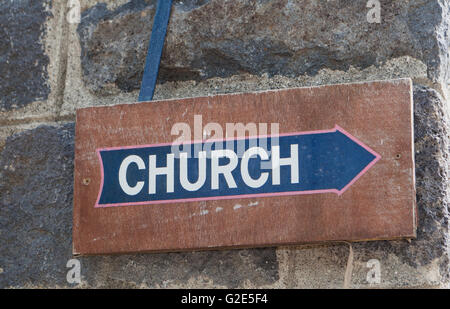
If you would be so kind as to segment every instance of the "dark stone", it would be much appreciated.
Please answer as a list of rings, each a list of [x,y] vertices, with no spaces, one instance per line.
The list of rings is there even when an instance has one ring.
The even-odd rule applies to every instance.
[[[414,34],[413,39],[416,57],[424,60],[428,67],[428,77],[434,81],[446,82],[450,78],[448,68],[450,64],[450,2],[446,0],[435,1],[421,0],[413,4],[408,11],[408,26],[410,31]]]
[[[382,1],[381,24],[368,23],[366,17],[368,10],[366,0],[350,1],[345,0],[320,2],[314,1],[293,2],[288,0],[232,1],[211,0],[207,1],[189,1],[175,2],[170,21],[160,68],[159,82],[178,80],[201,80],[216,76],[223,77],[243,73],[294,76],[305,74],[314,75],[323,68],[346,70],[351,66],[363,68],[373,65],[380,65],[390,59],[408,55],[421,60],[427,65],[429,78],[434,81],[444,81],[447,73],[449,35],[448,30],[449,2],[440,0]],[[98,4],[83,12],[82,21],[78,28],[82,51],[83,78],[87,88],[99,95],[106,95],[111,84],[123,91],[130,92],[140,87],[155,8],[155,1],[134,0],[112,11],[108,11],[105,4]]]
[[[58,127],[43,126],[9,137],[0,155],[0,268],[4,269],[0,276],[0,288],[33,286],[38,287],[70,286],[66,281],[66,262],[72,258],[72,237],[73,164],[74,150],[74,123]],[[217,285],[232,287],[239,287],[246,280],[257,286],[273,283],[278,280],[278,264],[274,248],[266,249],[234,250],[175,253],[80,257],[82,281],[89,287],[134,287],[143,283],[151,287],[175,284],[187,284],[188,280],[203,277]]]
[[[66,264],[71,254],[71,244],[73,173],[74,124],[69,124],[58,128],[54,127],[43,126],[8,138],[5,146],[0,155],[0,267],[4,270],[0,277],[0,287],[33,285],[42,286],[64,285],[65,280]]]
[[[50,92],[50,88],[47,81],[48,77],[47,66],[49,62],[49,58],[45,53],[42,39],[46,32],[44,25],[46,21],[52,14],[47,8],[52,5],[50,0],[15,0],[13,1],[1,1],[0,8],[0,111],[23,107],[34,101],[47,99]]]

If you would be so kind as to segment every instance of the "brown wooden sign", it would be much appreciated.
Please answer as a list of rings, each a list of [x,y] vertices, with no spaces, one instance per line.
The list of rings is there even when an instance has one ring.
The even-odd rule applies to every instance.
[[[139,103],[81,109],[77,111],[75,159],[73,244],[74,254],[100,254],[134,252],[195,250],[219,248],[267,246],[334,241],[351,241],[414,238],[416,234],[416,221],[412,112],[412,86],[409,78],[389,81],[325,86]]]

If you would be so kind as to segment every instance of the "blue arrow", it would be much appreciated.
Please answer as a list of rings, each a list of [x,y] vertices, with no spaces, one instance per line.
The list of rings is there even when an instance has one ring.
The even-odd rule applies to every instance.
[[[340,127],[336,126],[336,128],[330,132],[324,131],[318,131],[317,133],[297,135],[286,137],[285,143],[299,143],[301,180],[299,184],[294,187],[298,191],[320,191],[322,190],[341,194],[365,172],[380,159],[380,156],[368,147],[363,144]],[[313,193],[323,193],[321,192],[310,192]],[[294,186],[290,186],[293,191]]]
[[[206,151],[205,178],[202,186],[193,191],[186,190],[182,185],[180,173],[180,160],[177,156],[173,159],[173,192],[169,192],[168,178],[165,174],[156,176],[155,193],[149,194],[149,175],[151,175],[149,157],[156,156],[156,167],[166,167],[173,152],[172,145],[149,145],[99,149],[98,153],[103,167],[102,186],[97,203],[97,207],[190,201],[286,195],[328,193],[343,194],[351,185],[374,165],[381,157],[374,151],[338,126],[333,129],[309,132],[302,132],[280,135],[277,140],[253,138],[187,144],[192,154],[198,154],[199,149]],[[224,175],[219,175],[218,188],[214,188],[211,153],[219,149],[227,149],[236,154],[237,162],[235,168],[230,172],[235,185],[229,182]],[[140,158],[140,168],[137,163],[130,163],[126,170],[126,183],[131,187],[141,184],[142,190],[134,195],[125,194],[118,177],[119,170],[124,160],[131,156]],[[297,158],[298,180],[294,176],[295,169],[289,164],[281,165],[279,183],[274,182],[274,148],[279,146],[279,158]],[[268,155],[268,160],[262,160],[260,156],[251,157],[246,168],[242,166],[243,158],[239,155],[238,148],[244,151],[259,145]],[[187,173],[189,181],[193,183],[199,179],[200,160],[197,155],[191,155],[187,160]],[[265,182],[257,187],[250,186],[243,177],[243,171],[247,171],[250,178],[255,179],[265,176]],[[219,158],[219,166],[230,164],[230,158]],[[297,156],[293,156],[292,148],[295,144],[298,150]]]

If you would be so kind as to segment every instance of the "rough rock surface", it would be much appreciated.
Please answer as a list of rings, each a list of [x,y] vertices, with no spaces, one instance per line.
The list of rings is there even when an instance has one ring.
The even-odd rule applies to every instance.
[[[47,68],[49,61],[48,57],[45,53],[42,38],[45,34],[45,22],[50,15],[49,8],[52,2],[48,0],[16,0],[14,1],[1,1],[0,7],[0,111],[22,107],[34,101],[47,99],[50,92],[50,88],[47,82],[48,77]]]
[[[74,123],[58,127],[50,126],[42,126],[8,138],[5,147],[0,153],[0,266],[0,288],[33,286],[40,287],[70,286],[66,281],[66,262],[72,258],[72,210],[73,188]],[[274,248],[246,250],[214,251],[185,253],[149,254],[78,258],[81,262],[81,273],[84,286],[99,287],[134,287],[139,286],[160,287],[186,284],[192,278],[219,286],[237,287],[248,281],[257,286],[270,284],[278,280],[278,265]]]
[[[160,69],[159,81],[193,79],[198,80],[217,76],[224,77],[240,73],[294,76],[304,74],[314,75],[322,68],[346,70],[351,66],[362,68],[381,64],[390,59],[408,55],[421,60],[428,65],[428,77],[434,81],[445,81],[448,58],[449,2],[444,0],[381,1],[382,23],[368,23],[366,18],[368,11],[365,0],[350,1],[346,0],[322,1],[257,0],[253,1],[234,0],[175,1],[170,22]],[[112,85],[124,91],[139,89],[155,10],[155,1],[133,0],[113,10],[108,10],[106,4],[100,3],[83,12],[78,31],[82,49],[83,78],[87,87],[96,94],[104,94]]]

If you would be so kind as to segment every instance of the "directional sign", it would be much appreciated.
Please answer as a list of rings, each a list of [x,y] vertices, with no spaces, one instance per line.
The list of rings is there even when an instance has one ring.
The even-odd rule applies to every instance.
[[[351,241],[415,237],[416,223],[412,122],[411,80],[406,79],[392,81],[328,86],[143,103],[82,109],[77,112],[74,205],[74,254],[87,254],[180,250],[233,247],[245,247],[345,240]]]
[[[98,153],[102,166],[102,187],[95,207],[142,205],[159,203],[180,202],[285,195],[332,193],[340,195],[380,159],[379,155],[338,126],[332,130],[292,133],[260,138],[256,137],[194,143],[188,143],[190,151],[180,152],[177,146],[175,154],[171,143],[162,145],[134,146],[99,149]],[[245,151],[240,155],[235,152],[241,141]],[[190,175],[197,175],[193,185],[189,178]],[[219,165],[221,160],[227,160],[226,164]],[[265,168],[260,168],[264,163],[268,163]]]

